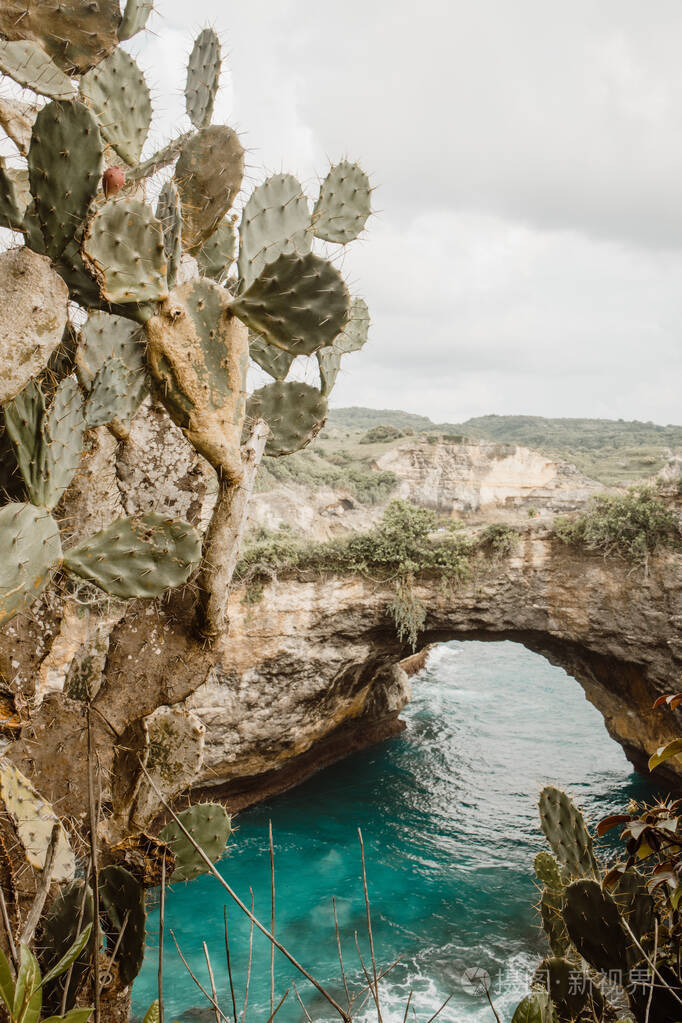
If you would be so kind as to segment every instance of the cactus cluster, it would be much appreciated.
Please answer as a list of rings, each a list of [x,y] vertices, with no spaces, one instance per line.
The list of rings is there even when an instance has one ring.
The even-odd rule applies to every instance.
[[[207,865],[183,830],[184,828],[209,859],[215,863],[224,853],[231,831],[231,819],[221,804],[206,803],[195,805],[177,815],[178,820],[172,819],[160,832],[160,839],[167,843],[175,858],[175,868],[170,879],[172,883],[191,880],[207,871]]]

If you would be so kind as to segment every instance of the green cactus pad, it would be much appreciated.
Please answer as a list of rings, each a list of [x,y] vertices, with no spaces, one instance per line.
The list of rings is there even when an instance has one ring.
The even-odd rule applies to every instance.
[[[145,366],[144,355],[144,338],[142,328],[124,317],[98,311],[92,311],[80,333],[79,343],[76,353],[76,368],[80,382],[86,390],[90,390],[97,372],[109,358],[119,358],[131,374],[143,374]]]
[[[118,37],[120,41],[125,41],[131,38],[145,27],[150,14],[153,8],[153,4],[152,0],[127,0],[124,12],[118,30]]]
[[[317,389],[304,383],[292,382],[276,382],[254,392],[247,402],[247,420],[264,419],[270,428],[270,434],[266,443],[265,454],[274,457],[290,454],[303,448],[311,442],[323,426],[327,416],[327,402]]]
[[[30,199],[30,193],[26,172],[8,168],[0,156],[0,226],[15,230],[22,230],[27,206]]]
[[[270,344],[257,334],[249,334],[249,355],[257,364],[276,380],[283,381],[286,377],[294,360],[295,356]]]
[[[559,1023],[548,992],[543,988],[534,988],[522,1001],[517,1007],[512,1018],[512,1023]]]
[[[327,261],[312,253],[301,256],[295,253],[285,253],[264,268],[260,276],[232,304],[232,312],[245,322],[253,332],[261,335],[267,341],[295,355],[309,355],[332,342],[345,325],[349,314],[350,298],[346,286],[337,270]]]
[[[37,870],[42,870],[55,824],[60,824],[60,833],[57,843],[52,877],[54,881],[69,881],[74,877],[75,859],[66,833],[52,807],[36,790],[25,776],[5,757],[0,762],[0,796],[14,823],[28,863]]]
[[[86,216],[90,203],[98,191],[102,169],[102,143],[96,118],[84,104],[73,101],[61,103],[51,102],[41,109],[36,118],[28,155],[29,179],[37,216],[41,225],[47,254],[54,260],[59,258]]]
[[[217,469],[234,481],[242,477],[240,442],[245,412],[246,380],[248,365],[248,333],[243,325],[230,314],[230,297],[225,289],[206,279],[199,279],[176,288],[168,301],[146,326],[148,363],[156,392],[176,424],[182,428],[193,446]]]
[[[180,193],[183,215],[183,243],[191,253],[196,252],[220,225],[225,215],[231,207],[241,187],[244,167],[244,151],[236,133],[228,127],[220,125],[204,128],[190,138],[183,147],[175,167],[174,177]]]
[[[163,186],[160,192],[156,210],[156,217],[162,226],[164,241],[164,246],[167,262],[167,280],[169,288],[174,288],[182,256],[182,214],[178,190],[173,181],[167,181]]]
[[[629,869],[624,872],[618,880],[612,891],[612,896],[618,907],[622,917],[626,921],[637,939],[641,942],[643,938],[654,931],[655,921],[655,903],[648,890],[646,878],[633,869]]]
[[[141,968],[144,954],[145,938],[146,912],[144,902],[144,889],[128,870],[120,866],[106,866],[99,874],[99,890],[100,908],[106,916],[105,931],[109,953],[113,952],[126,919],[127,921],[117,953],[117,961],[120,977],[124,985],[132,983]]]
[[[224,853],[231,831],[231,819],[222,805],[213,803],[196,804],[177,815],[183,826],[213,863],[217,862]],[[175,869],[170,879],[172,883],[192,880],[207,871],[207,866],[175,820],[171,820],[160,832],[159,838],[168,844],[175,858]]]
[[[0,567],[0,624],[4,624],[20,611],[26,608],[43,592],[58,565],[62,554],[58,526],[48,512],[29,504],[12,502],[0,508],[0,548],[4,553]]]
[[[38,43],[28,40],[9,42],[0,39],[0,71],[9,76],[21,85],[29,88],[41,95],[58,100],[68,100],[74,98],[75,90],[69,78],[52,60]]]
[[[360,167],[347,161],[343,161],[331,168],[321,187],[319,196],[312,215],[314,233],[318,238],[330,242],[345,244],[355,239],[363,229],[371,211],[371,190],[368,177]]]
[[[593,841],[587,829],[581,813],[577,810],[569,796],[552,786],[547,786],[541,791],[538,804],[541,827],[559,862],[566,867],[572,877],[597,877],[599,872],[597,863],[593,850]]]
[[[10,40],[35,40],[40,43],[54,61],[69,75],[84,73],[94,66],[118,45],[118,29],[121,18],[119,0],[60,0],[5,0],[0,7],[0,35]]]
[[[123,198],[106,203],[90,221],[82,245],[83,258],[91,267],[99,283],[102,297],[112,303],[158,301],[167,298],[166,261],[162,228],[147,205],[139,200]]]
[[[336,350],[334,346],[328,346],[319,350],[316,354],[319,368],[320,378],[320,388],[321,394],[327,397],[331,394],[336,381],[337,376],[340,370],[341,360],[341,353]]]
[[[534,868],[539,881],[552,891],[561,891],[565,885],[561,875],[561,870],[557,861],[551,854],[545,851],[541,851],[536,856],[534,862]]]
[[[561,957],[550,957],[543,960],[537,969],[532,984],[545,987],[551,998],[560,1020],[603,1019],[604,1000],[597,986],[577,967],[576,963]],[[586,1010],[589,1014],[586,1018],[582,1015]]]
[[[138,162],[151,124],[152,110],[150,95],[144,75],[133,58],[120,47],[80,79],[80,95],[97,117],[102,137],[128,165],[133,165]]]
[[[238,271],[241,291],[245,291],[262,272],[267,264],[272,263],[282,254],[296,252],[301,254],[310,253],[312,242],[311,216],[308,202],[297,179],[291,175],[284,174],[271,177],[254,189],[242,212],[239,233],[240,237]]]
[[[562,891],[546,889],[543,893],[540,905],[540,912],[543,929],[547,937],[552,953],[556,956],[562,956],[567,954],[571,944],[562,914],[564,902]]]
[[[79,464],[83,449],[84,422],[82,397],[74,377],[66,377],[57,387],[50,410],[46,413],[44,398],[38,384],[32,380],[12,401],[5,404],[5,420],[7,431],[16,452],[17,461],[32,501],[36,506],[53,509],[71,482]]]
[[[105,529],[81,542],[64,555],[64,565],[74,573],[94,583],[111,595],[123,598],[156,597],[169,588],[183,585],[198,565],[201,555],[201,538],[194,528],[182,520],[168,518],[156,513],[148,513],[137,517],[117,519]]]
[[[202,129],[210,123],[219,83],[222,63],[220,40],[213,29],[205,28],[196,39],[189,58],[185,90],[186,108],[187,115],[195,128]]]
[[[566,889],[563,915],[570,938],[580,954],[592,967],[605,973],[610,971],[627,970],[633,962],[633,944],[625,929],[619,909],[612,897],[604,891],[596,880],[582,879],[571,882]]]
[[[127,423],[139,405],[138,395],[133,395],[134,409],[130,407],[129,399],[131,383],[131,374],[119,358],[111,357],[102,365],[96,375],[85,405],[85,417],[88,428],[94,428],[110,424],[116,419],[123,423]]]
[[[223,283],[226,279],[230,268],[236,256],[236,236],[233,221],[229,218],[225,218],[212,235],[195,254],[201,274]]]
[[[76,880],[65,886],[52,902],[44,917],[42,925],[42,940],[39,958],[41,970],[44,975],[55,966],[74,944],[79,935],[94,922],[94,901],[91,887],[86,889],[83,880]],[[79,990],[89,968],[90,951],[87,947],[77,959],[73,966],[65,1008],[70,1009],[74,1004]],[[47,1006],[56,1012],[61,1003],[66,976],[62,975],[46,986],[44,993]]]
[[[338,336],[334,340],[334,348],[342,354],[358,351],[363,348],[368,339],[368,335],[370,324],[370,319],[368,307],[366,301],[360,297],[356,297],[351,300],[349,319]]]

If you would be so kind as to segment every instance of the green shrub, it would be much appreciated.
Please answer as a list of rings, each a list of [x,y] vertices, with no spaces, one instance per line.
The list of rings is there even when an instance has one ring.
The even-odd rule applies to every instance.
[[[407,642],[414,652],[416,648],[419,632],[423,629],[426,619],[426,609],[416,596],[413,589],[413,579],[411,578],[401,579],[396,583],[394,597],[386,607],[394,621],[398,637],[401,642]]]
[[[492,524],[484,529],[478,537],[478,546],[493,557],[503,557],[509,554],[517,547],[520,538],[518,531],[508,525],[499,523]]]
[[[371,444],[385,442],[400,438],[404,436],[404,430],[389,424],[380,424],[371,428],[359,439],[359,443],[364,444]]]
[[[286,482],[297,483],[314,488],[325,486],[346,490],[359,502],[366,505],[380,504],[387,500],[398,484],[398,478],[393,472],[375,470],[368,466],[358,463],[346,452],[340,451],[329,457],[333,465],[325,465],[311,453],[304,452],[284,458],[272,458],[264,460],[258,479],[257,490],[263,492],[271,490],[279,483]]]
[[[649,555],[662,548],[680,546],[680,525],[678,517],[650,487],[637,487],[622,495],[602,495],[592,498],[586,511],[574,517],[561,517],[554,522],[554,533],[564,543],[583,546],[588,549],[602,554],[618,556],[635,565],[646,565]]]

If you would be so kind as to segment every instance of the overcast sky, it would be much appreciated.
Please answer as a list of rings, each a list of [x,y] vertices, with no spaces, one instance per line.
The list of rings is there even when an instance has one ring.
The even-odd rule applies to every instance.
[[[254,184],[270,171],[295,172],[314,196],[318,176],[343,155],[360,162],[373,179],[376,211],[362,240],[350,245],[341,264],[353,292],[366,296],[372,316],[370,342],[362,353],[347,357],[332,403],[398,408],[453,422],[488,412],[682,421],[682,3],[673,0],[422,0],[252,0],[238,5],[219,0],[159,0],[145,39],[134,47],[154,89],[159,142],[165,131],[185,127],[182,96],[186,58],[196,31],[211,23],[223,38],[227,67],[214,118],[241,131]]]

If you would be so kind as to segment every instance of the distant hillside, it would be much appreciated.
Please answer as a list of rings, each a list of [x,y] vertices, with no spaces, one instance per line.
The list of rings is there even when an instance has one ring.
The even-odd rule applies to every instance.
[[[473,418],[458,424],[436,424],[427,417],[394,410],[380,410],[351,407],[330,411],[327,430],[347,431],[357,440],[361,432],[383,424],[414,432],[434,431],[525,446],[572,462],[586,475],[608,485],[616,485],[649,477],[661,469],[671,449],[682,449],[682,426],[661,426],[650,422],[573,418],[553,419],[530,416],[510,416],[492,415]]]

